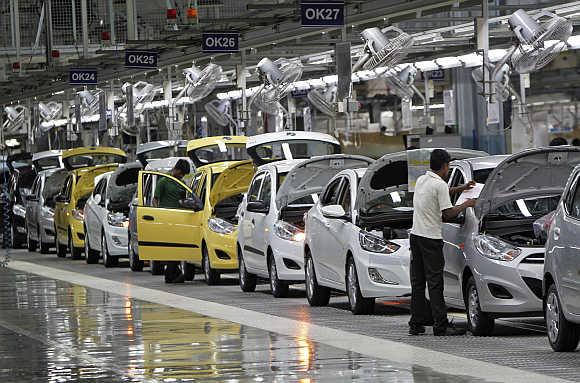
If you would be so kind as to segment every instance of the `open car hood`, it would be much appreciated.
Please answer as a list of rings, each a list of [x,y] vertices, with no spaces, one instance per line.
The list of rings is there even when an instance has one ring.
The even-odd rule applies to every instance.
[[[127,159],[126,153],[121,149],[110,147],[80,147],[78,148],[70,149],[63,152],[62,157],[63,163],[65,168],[70,171],[71,170],[78,169],[84,167],[96,166],[89,163],[82,164],[83,161],[79,161],[80,165],[75,162],[84,157],[90,158],[91,156],[108,155],[114,157],[114,161],[109,163],[124,163]],[[103,165],[102,161],[99,165]]]
[[[348,169],[366,168],[375,161],[371,158],[355,155],[336,154],[334,155],[322,156],[313,158],[300,163],[291,169],[280,186],[276,195],[276,203],[279,209],[284,207],[298,199],[309,195],[320,194],[323,189],[330,179],[343,170]]]
[[[196,167],[229,161],[235,161],[246,160],[248,157],[245,148],[248,138],[244,136],[214,136],[191,140],[187,144],[187,154],[193,162]]]
[[[387,192],[392,191],[402,186],[407,187],[408,181],[407,151],[401,151],[384,155],[368,167],[359,184],[355,205],[355,209],[364,214],[368,202]],[[458,148],[450,148],[446,151],[450,154],[452,160],[457,160],[470,158],[487,156],[487,152]]]
[[[287,131],[279,132],[267,133],[249,137],[246,147],[249,155],[257,166],[281,160],[306,159],[316,156],[328,155],[341,153],[340,142],[332,136],[324,133],[299,131]],[[299,155],[293,154],[291,148],[289,147],[293,145],[304,144],[327,144],[330,152],[320,153],[316,151],[312,152],[304,152]]]
[[[176,140],[172,141],[168,140],[169,141],[154,141],[141,144],[137,147],[136,151],[136,155],[138,160],[142,165],[142,167],[146,167],[150,161],[165,158],[165,156],[161,157],[151,152],[160,151],[163,149],[169,149],[174,148],[173,153],[171,154],[165,154],[173,157],[178,156],[182,153],[185,154],[187,146],[187,140]]]
[[[41,171],[51,169],[61,168],[64,166],[62,160],[62,150],[51,150],[35,153],[32,156],[32,162],[34,166],[37,171]]]
[[[32,166],[32,158],[33,158],[32,154],[28,152],[18,153],[20,154],[9,155],[6,160],[6,163],[11,172],[13,172],[15,168],[26,166]]]
[[[576,165],[580,164],[580,148],[569,146],[561,146],[526,150],[508,157],[491,172],[478,198],[476,209],[477,216],[483,217],[500,206],[514,200],[562,193],[570,174]]]
[[[138,177],[141,167],[139,162],[135,162],[121,165],[112,173],[107,186],[107,195],[109,199],[109,203],[113,206],[113,210],[127,208],[129,205],[137,188]]]
[[[78,181],[75,188],[75,194],[74,192],[76,198],[81,198],[86,195],[91,193],[95,187],[94,180],[97,176],[109,172],[114,171],[118,166],[118,164],[108,164],[106,165],[101,165],[93,167],[77,169],[75,172]]]
[[[245,161],[238,161],[230,163],[219,175],[213,183],[211,187],[209,198],[211,206],[214,206],[221,201],[229,197],[246,192],[247,191],[254,174],[255,168],[253,164],[249,159]]]

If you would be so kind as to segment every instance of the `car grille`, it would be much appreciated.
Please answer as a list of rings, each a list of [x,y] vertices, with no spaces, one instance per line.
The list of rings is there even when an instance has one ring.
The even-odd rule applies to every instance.
[[[534,278],[526,277],[522,277],[522,278],[526,284],[534,294],[537,298],[542,299],[542,280],[541,280]]]
[[[232,258],[225,252],[221,250],[216,250],[215,252],[217,257],[220,259],[224,260],[228,260]]]
[[[543,264],[545,255],[544,253],[534,253],[536,254],[531,254],[525,257],[521,262],[521,263],[534,264]]]

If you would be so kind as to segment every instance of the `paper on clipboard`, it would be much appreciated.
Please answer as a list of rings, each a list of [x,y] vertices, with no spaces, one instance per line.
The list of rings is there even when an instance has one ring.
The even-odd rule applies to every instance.
[[[473,199],[478,198],[483,188],[484,184],[480,183],[476,183],[474,187],[471,189],[464,191],[459,197],[456,203],[456,205],[458,205],[464,202],[468,199]]]

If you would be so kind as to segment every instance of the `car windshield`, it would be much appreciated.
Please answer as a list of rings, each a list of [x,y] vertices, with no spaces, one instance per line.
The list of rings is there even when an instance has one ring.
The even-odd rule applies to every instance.
[[[118,163],[123,163],[126,161],[126,157],[119,155],[113,154],[97,153],[92,154],[88,154],[75,156],[70,157],[65,160],[71,168],[77,168],[100,165]]]
[[[267,143],[258,146],[253,149],[262,162],[269,162],[287,159],[308,159],[317,156],[321,156],[340,153],[340,146],[333,143],[313,140],[293,140],[291,141],[279,141]]]
[[[59,193],[62,187],[67,175],[67,171],[58,171],[46,178],[44,188],[42,192],[43,197],[47,206],[55,206],[54,200],[55,196]]]
[[[381,193],[373,193],[373,195],[367,202],[364,208],[366,214],[370,215],[383,214],[387,214],[395,212],[409,212],[413,210],[413,193],[408,191],[407,185],[402,185],[400,186],[386,189]]]
[[[245,144],[219,144],[201,147],[193,150],[191,154],[196,157],[203,164],[208,164],[227,161],[246,160],[248,157]]]
[[[490,213],[489,217],[504,217],[516,219],[525,218],[540,217],[549,213],[556,209],[561,196],[562,195],[553,195],[520,199],[510,201],[498,207]]]
[[[485,184],[489,176],[494,169],[495,168],[484,168],[482,169],[474,170],[473,173],[473,181],[480,184]]]

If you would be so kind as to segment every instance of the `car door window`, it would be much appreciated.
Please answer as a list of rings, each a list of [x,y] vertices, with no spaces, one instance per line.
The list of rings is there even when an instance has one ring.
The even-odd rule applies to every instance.
[[[571,195],[567,202],[567,210],[569,215],[577,219],[580,219],[580,189],[578,179],[575,181],[573,192],[569,194]]]
[[[63,186],[62,193],[64,197],[68,200],[70,200],[71,193],[72,189],[73,177],[72,175],[69,175],[64,185]]]
[[[325,191],[321,200],[322,206],[334,205],[338,204],[338,198],[340,191],[340,187],[343,179],[342,177],[336,179],[329,184]]]
[[[340,205],[343,207],[344,210],[348,215],[351,211],[351,192],[350,183],[346,178],[343,184],[342,190],[341,192],[338,200]]]
[[[452,187],[456,187],[464,184],[465,182],[465,177],[463,173],[459,168],[454,168],[450,178],[449,186]],[[451,202],[455,205],[460,196],[461,193],[457,193],[451,196]]]
[[[247,201],[250,202],[255,202],[259,201],[259,195],[261,186],[264,178],[264,174],[262,173],[263,174],[258,174],[254,179],[249,189],[248,194]]]
[[[143,177],[143,191],[142,189],[143,197],[143,205],[149,207],[153,206],[153,189],[152,185],[156,184],[156,175],[152,174],[145,174]]]
[[[188,190],[183,184],[172,178],[166,175],[159,174],[155,174],[152,178],[151,185],[150,189],[147,190],[148,194],[147,197],[147,201],[151,203],[146,206],[168,209],[178,209],[181,207],[175,206],[153,206],[153,200],[155,196],[155,190],[158,184],[162,181],[174,184],[176,184],[171,186],[177,186],[181,191],[181,199],[185,198],[188,194]],[[160,205],[164,201],[159,201]],[[155,185],[155,187],[152,186]]]
[[[31,196],[38,197],[40,193],[39,191],[40,189],[40,185],[41,183],[39,175],[38,177],[36,177],[32,186]]]
[[[204,174],[205,173],[199,172],[197,172],[194,176],[191,184],[191,188],[194,192],[194,194],[197,190],[199,186],[199,184]]]
[[[268,173],[264,178],[262,184],[259,197],[258,197],[260,202],[261,201],[269,205],[271,200],[271,192],[272,182],[271,177]]]

